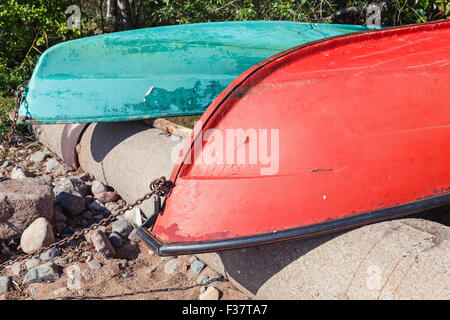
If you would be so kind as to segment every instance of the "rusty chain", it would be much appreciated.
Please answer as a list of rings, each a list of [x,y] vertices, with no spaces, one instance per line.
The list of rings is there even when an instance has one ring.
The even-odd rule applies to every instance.
[[[89,227],[79,231],[70,236],[34,252],[27,254],[18,256],[17,258],[8,260],[0,265],[0,270],[7,266],[17,262],[19,262],[29,258],[35,257],[50,249],[63,246],[74,240],[86,235],[89,232],[99,227],[104,226],[108,228],[115,218],[129,210],[130,210],[141,204],[155,195],[163,197],[169,192],[172,187],[172,182],[164,177],[153,180],[149,186],[151,191],[135,201],[135,202],[126,206],[95,224],[94,224]],[[6,139],[6,142],[3,147],[3,153],[1,159],[2,163],[6,158],[10,148],[18,119],[20,104],[25,95],[25,91],[23,87],[19,87],[15,94],[16,107],[13,111],[12,124]]]
[[[9,260],[1,264],[0,265],[0,270],[9,265],[13,263],[19,262],[29,258],[36,257],[42,253],[50,249],[63,246],[74,240],[84,236],[91,231],[99,227],[104,226],[108,228],[113,221],[114,221],[116,217],[134,208],[150,198],[155,195],[162,197],[166,196],[171,189],[173,185],[172,181],[168,180],[164,176],[151,182],[150,187],[151,191],[146,194],[132,203],[122,208],[116,212],[89,227],[79,231],[70,236],[32,253],[21,255],[14,259]]]
[[[3,147],[3,151],[1,159],[0,158],[1,162],[4,162],[9,152],[9,151],[17,124],[19,114],[19,110],[21,102],[25,95],[25,91],[24,87],[21,86],[14,92],[16,105],[13,111],[13,113],[12,124],[9,132],[6,138],[6,142]]]

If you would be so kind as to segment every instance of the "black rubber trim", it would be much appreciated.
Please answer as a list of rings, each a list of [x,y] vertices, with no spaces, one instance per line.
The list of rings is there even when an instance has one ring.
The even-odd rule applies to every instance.
[[[441,196],[420,200],[410,203],[349,217],[297,228],[272,233],[214,241],[210,241],[178,243],[164,243],[159,240],[148,230],[144,227],[139,228],[137,235],[156,253],[161,256],[181,255],[186,254],[213,252],[240,248],[261,245],[276,242],[294,239],[310,237],[314,236],[342,230],[384,220],[403,216],[415,213],[436,207],[442,206],[450,203],[450,193]]]

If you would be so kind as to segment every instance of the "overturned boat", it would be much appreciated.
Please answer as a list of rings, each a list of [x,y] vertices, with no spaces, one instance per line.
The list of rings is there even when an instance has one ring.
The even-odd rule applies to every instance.
[[[28,86],[26,96],[19,111],[20,120],[42,123],[77,123],[131,120],[175,116],[202,114],[219,93],[244,71],[274,54],[303,43],[331,36],[366,30],[364,26],[316,24],[274,21],[253,22],[220,22],[150,28],[100,35],[62,43],[49,48],[39,60]]]
[[[188,254],[238,248],[322,234],[408,214],[450,203],[450,89],[450,20],[432,23],[392,28],[324,39],[289,49],[262,62],[242,74],[222,92],[203,115],[193,132],[191,140],[185,144],[171,178],[174,186],[157,218],[139,229],[138,236],[160,255]]]

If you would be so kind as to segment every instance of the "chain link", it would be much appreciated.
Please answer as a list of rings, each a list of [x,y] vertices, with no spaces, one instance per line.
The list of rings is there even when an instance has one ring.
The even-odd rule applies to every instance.
[[[15,259],[9,260],[1,264],[0,265],[0,270],[7,266],[30,258],[35,257],[48,250],[63,246],[76,239],[77,239],[95,229],[102,226],[109,228],[111,223],[116,219],[116,217],[132,209],[141,204],[145,201],[156,195],[164,197],[169,193],[173,185],[172,181],[168,180],[164,176],[151,182],[150,187],[151,191],[146,194],[131,204],[126,206],[95,224],[94,224],[89,227],[79,231],[68,237],[52,244],[39,250],[35,252],[19,256]]]

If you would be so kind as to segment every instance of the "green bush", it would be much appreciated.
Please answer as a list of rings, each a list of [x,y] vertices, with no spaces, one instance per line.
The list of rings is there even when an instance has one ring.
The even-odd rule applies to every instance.
[[[255,20],[288,20],[323,23],[342,23],[365,24],[365,7],[372,2],[382,5],[382,25],[389,26],[425,22],[450,17],[450,0],[390,0],[382,1],[374,0],[368,1],[356,0],[157,0],[129,0],[131,4],[130,18],[134,27],[145,27],[214,21]],[[111,31],[106,25],[106,0],[0,0],[0,97],[10,97],[12,90],[29,78],[41,53],[54,44],[79,37]],[[67,7],[74,4],[80,6],[82,11],[82,30],[71,30],[67,28],[65,11]],[[2,121],[0,132],[9,125],[5,117],[6,113],[12,106],[10,98],[6,104],[3,98],[0,102],[0,117]],[[336,12],[344,13],[338,16]]]

